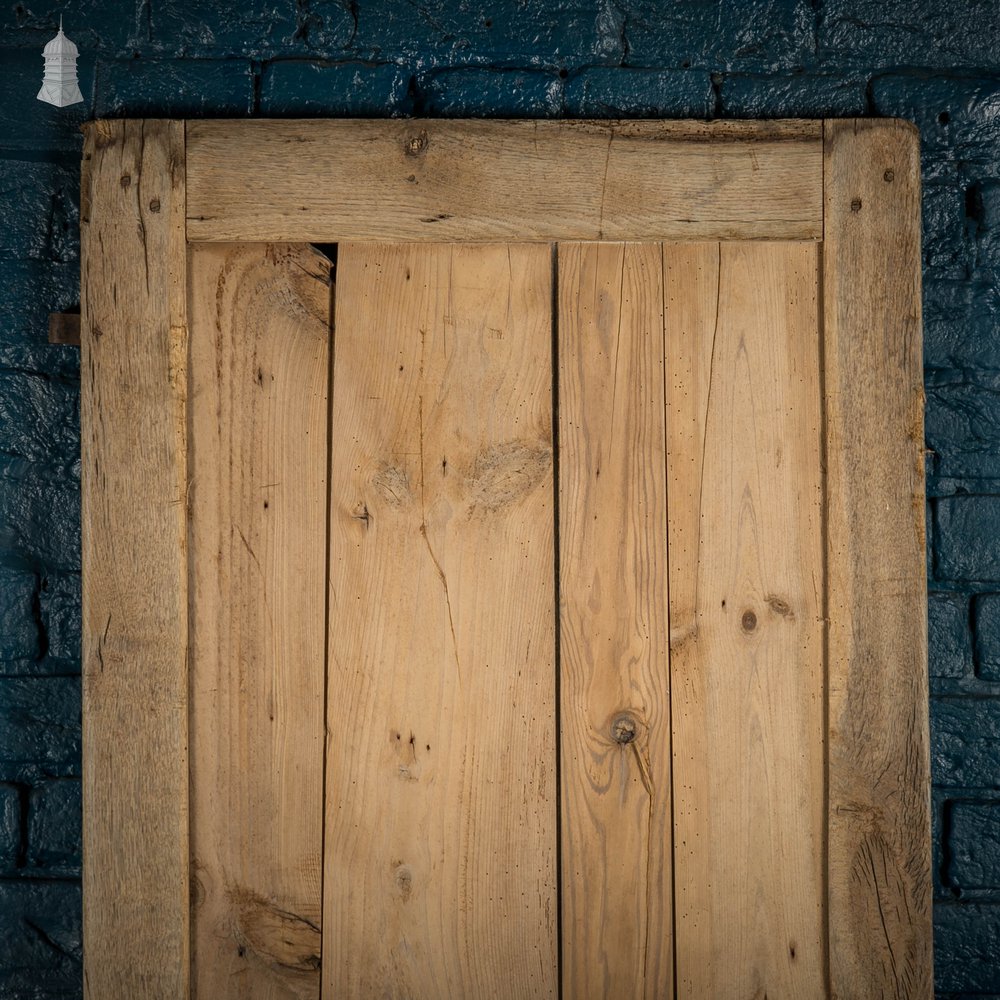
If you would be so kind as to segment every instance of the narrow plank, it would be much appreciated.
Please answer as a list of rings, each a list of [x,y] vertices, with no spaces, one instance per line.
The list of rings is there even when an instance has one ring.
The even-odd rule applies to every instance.
[[[669,586],[673,746],[677,994],[697,998],[818,997],[826,994],[826,960],[823,924],[824,730],[822,491],[818,313],[818,254],[814,243],[665,246],[669,537]]]
[[[186,362],[184,130],[178,122],[107,121],[86,128],[82,237],[82,530],[83,588],[84,988],[87,998],[141,996],[152,999],[187,997],[189,956],[187,685],[186,437],[185,428]]]
[[[550,249],[542,246],[420,247],[341,244],[339,251],[332,419],[328,759],[324,907],[324,994],[331,997],[553,997],[556,991],[555,753]]]
[[[191,354],[191,784],[193,979],[195,997],[319,998],[323,800],[327,442],[330,317],[330,263],[307,246],[260,245],[193,247],[189,255]]]
[[[558,251],[559,364],[562,832],[563,979],[565,996],[669,998],[673,994],[669,681],[668,666],[662,261],[659,244],[561,244]]]
[[[389,121],[347,121],[205,121],[188,123],[188,238],[197,241],[253,240],[486,242],[508,240],[817,239],[822,231],[822,124],[813,122],[772,123]]]
[[[826,214],[823,270],[827,425],[829,574],[829,901],[832,992],[838,997],[932,997],[930,848],[921,326],[919,158],[917,130],[904,122],[826,122]]]

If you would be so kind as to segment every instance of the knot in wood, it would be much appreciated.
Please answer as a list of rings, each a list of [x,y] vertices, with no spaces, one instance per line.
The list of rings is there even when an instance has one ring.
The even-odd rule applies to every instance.
[[[634,741],[637,734],[638,728],[636,721],[632,716],[626,713],[622,713],[613,719],[611,725],[611,734],[613,739],[619,744],[624,746]]]
[[[418,156],[425,150],[428,144],[428,140],[426,132],[422,132],[411,136],[407,139],[405,149],[406,154],[410,156]]]
[[[888,182],[892,182],[894,179],[894,172],[891,168],[884,171],[883,177],[884,181]]]
[[[851,202],[850,208],[853,213],[860,212],[862,205],[862,201],[858,198],[854,198]]]
[[[757,617],[753,610],[748,609],[742,614],[741,624],[744,631],[751,632],[757,627]]]

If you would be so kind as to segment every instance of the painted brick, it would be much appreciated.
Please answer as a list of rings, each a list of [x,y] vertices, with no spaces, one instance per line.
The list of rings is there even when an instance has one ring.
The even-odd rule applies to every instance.
[[[961,698],[939,697],[931,702],[931,745],[932,777],[935,785],[967,789],[1000,789],[1000,698]]]
[[[951,829],[949,841],[949,879],[958,889],[1000,889],[1000,799],[984,802],[954,802],[951,807]]]
[[[611,69],[597,68],[585,70],[567,79],[564,98],[565,112],[568,116],[603,117],[710,117],[716,98],[708,74],[636,69]]]
[[[20,368],[16,352],[29,347],[38,351],[35,356],[41,358],[52,357],[56,350],[47,345],[49,312],[66,310],[80,302],[79,262],[60,263],[36,260],[0,260],[0,352],[14,347],[11,366]],[[79,358],[79,349],[61,347],[57,350],[62,356],[72,349]],[[49,371],[47,360],[42,370]]]
[[[799,117],[810,118],[864,115],[866,108],[866,94],[867,77],[863,75],[780,75],[766,74],[758,75],[726,74],[720,86],[721,112],[724,117],[746,118]]]
[[[956,496],[937,499],[935,507],[935,569],[939,580],[1000,582],[1000,496]]]
[[[1000,80],[980,77],[940,77],[889,74],[873,78],[870,87],[874,112],[881,116],[905,117],[915,122],[920,130],[922,147],[925,153],[925,180],[929,179],[926,165],[938,163],[934,154],[944,154],[944,160],[978,163],[984,175],[1000,177]]]
[[[6,551],[5,559],[25,565],[41,565],[52,571],[80,571],[80,510],[79,481],[62,470],[5,457],[0,459],[0,508],[5,514],[0,523],[0,552]]]
[[[415,3],[357,3],[357,30],[351,42],[351,49],[363,57],[389,60],[412,59],[419,69],[457,65],[536,66],[619,64],[629,53],[623,32],[626,18],[625,7],[611,0],[555,0],[549,3],[519,3],[513,8],[499,5],[493,10],[446,0],[425,0]]]
[[[5,221],[0,233],[0,256],[20,258],[44,258],[63,261],[78,257],[79,204],[79,171],[51,163],[24,162],[20,160],[0,159],[0,217]]]
[[[981,270],[988,273],[995,279],[1000,276],[1000,180],[993,180],[971,185],[967,192],[967,205],[972,214],[970,222],[975,241],[975,266]]]
[[[562,110],[563,80],[553,71],[494,70],[472,67],[437,71],[419,81],[420,114],[444,117],[496,117],[517,118],[558,116]]]
[[[81,575],[77,574],[52,574],[42,580],[39,596],[40,612],[47,640],[47,654],[49,658],[60,661],[69,661],[78,665],[80,660],[81,612]]]
[[[102,62],[99,67],[99,82],[95,104],[95,117],[187,117],[247,115],[253,111],[253,77],[249,62],[220,60],[133,59],[122,61]]]
[[[115,53],[130,51],[145,41],[147,34],[143,4],[122,5],[99,0],[18,0],[4,5],[0,14],[0,48],[18,47],[28,49],[39,59],[43,47],[57,32],[62,14],[64,31],[77,45],[82,54],[97,51]]]
[[[7,661],[38,657],[40,653],[40,636],[35,620],[34,608],[36,599],[37,579],[33,573],[0,568],[0,660]]]
[[[1000,681],[1000,594],[984,594],[975,598],[974,610],[976,665],[978,675],[987,680]]]
[[[1000,1000],[1000,993],[992,992],[978,992],[972,993],[935,990],[935,1000]]]
[[[150,19],[151,38],[154,48],[176,57],[266,57],[271,54],[316,51],[329,52],[342,49],[349,44],[354,32],[354,24],[349,3],[332,0],[311,0],[304,2],[269,0],[218,0],[212,3],[193,4],[184,0],[164,0],[151,6]]]
[[[22,836],[21,821],[21,792],[17,785],[0,783],[0,878],[16,872],[21,853]]]
[[[970,234],[966,212],[965,190],[958,183],[945,185],[937,184],[924,186],[922,202],[922,254],[926,273],[942,278],[965,278],[974,266],[976,249],[974,240]]]
[[[79,460],[80,439],[79,418],[79,385],[70,380],[41,373],[0,370],[0,453],[9,458],[24,459],[33,462],[48,462],[63,468],[71,466]]]
[[[947,593],[931,593],[929,597],[928,617],[929,668],[931,677],[946,678],[959,678],[970,672],[972,661],[972,646],[969,623],[969,599],[966,595]]]
[[[323,64],[314,62],[290,61],[269,64],[264,67],[261,82],[260,111],[265,115],[373,116],[380,117],[404,109],[411,74],[407,69],[393,64],[373,65],[357,62]]]
[[[935,473],[941,476],[986,478],[1000,477],[1000,373],[985,373],[936,371],[926,373],[926,397],[925,432],[927,444],[936,454]]]
[[[935,579],[935,547],[936,530],[935,526],[936,518],[936,500],[928,499],[925,505],[926,558],[926,573],[928,581]]]
[[[79,384],[80,356],[80,349],[67,345],[31,344],[4,344],[0,341],[0,374],[16,370],[29,374],[42,374],[52,378],[70,379],[75,384]]]
[[[43,64],[40,45],[36,51],[0,50],[1,68],[0,79],[0,147],[5,151],[45,151],[50,157],[53,152],[71,152],[77,155],[82,148],[81,125],[92,116],[92,98],[94,86],[94,60],[92,56],[82,54],[78,62],[79,83],[85,102],[64,108],[57,108],[36,99],[42,80]]]
[[[1000,905],[986,903],[939,904],[934,911],[935,979],[938,991],[969,992],[979,996],[993,993],[997,986],[997,957],[1000,953]]]
[[[80,682],[76,677],[0,678],[0,780],[13,781],[22,780],[22,775],[41,766],[52,776],[77,777],[80,772]]]
[[[809,0],[751,0],[745,3],[726,3],[719,0],[707,4],[702,0],[676,0],[667,4],[660,0],[641,0],[628,4],[624,30],[627,43],[627,61],[635,65],[772,73],[809,65],[813,62],[815,46],[815,15]]]
[[[82,993],[81,890],[79,882],[18,879],[0,881],[0,994],[5,1000],[48,1000],[53,996],[74,997]]]
[[[1000,369],[1000,285],[984,281],[939,280],[929,276],[924,279],[924,349],[925,363],[928,367]]]
[[[34,874],[73,876],[80,874],[82,849],[81,844],[82,819],[81,800],[81,784],[79,780],[65,779],[45,782],[31,790],[29,799],[27,868]]]
[[[997,50],[996,6],[993,0],[949,0],[945,3],[924,6],[909,0],[824,0],[819,33],[819,52],[824,61],[877,67],[900,65],[957,68],[995,65]]]
[[[931,846],[932,850],[931,867],[931,872],[933,887],[933,899],[935,904],[938,900],[948,899],[951,895],[948,891],[941,876],[943,867],[941,846],[942,828],[942,804],[939,800],[940,790],[933,789],[931,796]]]

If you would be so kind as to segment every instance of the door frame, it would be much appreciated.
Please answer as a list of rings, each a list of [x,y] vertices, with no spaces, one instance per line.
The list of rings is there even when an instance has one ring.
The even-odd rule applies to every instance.
[[[100,120],[85,126],[81,200],[85,993],[89,996],[187,997],[189,991],[191,889],[188,846],[187,249],[189,242],[470,242],[822,240],[821,301],[825,466],[827,730],[826,876],[831,996],[932,996],[932,972],[922,347],[921,334],[919,133],[900,120],[845,119],[821,121],[724,122],[634,121],[265,121]],[[885,765],[906,760],[905,774]]]

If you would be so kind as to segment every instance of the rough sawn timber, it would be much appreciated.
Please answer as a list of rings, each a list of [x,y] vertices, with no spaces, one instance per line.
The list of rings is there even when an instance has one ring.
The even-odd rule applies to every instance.
[[[700,123],[641,121],[613,122],[485,121],[214,121],[188,122],[188,239],[195,241],[386,241],[461,242],[590,240],[819,239],[822,229],[822,143],[820,122]]]
[[[82,246],[82,521],[83,601],[84,991],[88,1000],[127,997],[172,1000],[187,996],[189,970],[187,500],[187,342],[184,222],[184,126],[180,121],[100,121],[87,127],[81,212]]]
[[[824,342],[827,470],[829,774],[829,918],[832,997],[843,1000],[875,996],[927,1000],[933,995],[927,668],[923,400],[920,268],[920,177],[918,133],[911,124],[895,121],[844,120],[825,123]]]

